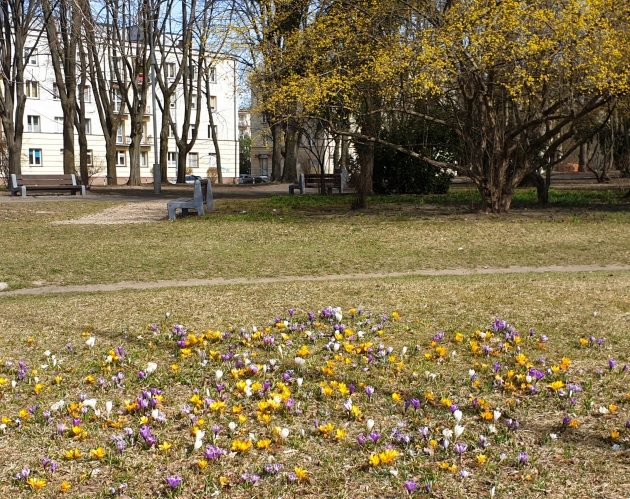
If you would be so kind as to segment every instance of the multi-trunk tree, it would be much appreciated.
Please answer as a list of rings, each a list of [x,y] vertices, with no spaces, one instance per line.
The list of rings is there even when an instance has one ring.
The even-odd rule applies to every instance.
[[[38,0],[1,0],[0,5],[0,118],[2,124],[7,153],[8,169],[9,174],[21,174],[22,146],[22,137],[24,129],[24,113],[26,104],[25,81],[25,71],[27,64],[33,57],[37,60],[37,50],[45,29],[45,19],[41,17],[41,12]]]
[[[366,179],[369,173],[369,144],[378,142],[406,152],[438,168],[450,168],[471,178],[479,189],[485,211],[504,212],[510,208],[513,192],[526,176],[546,165],[553,165],[575,149],[577,126],[609,103],[612,96],[629,91],[630,5],[612,0],[569,0],[560,4],[549,0],[465,0],[432,3],[385,0],[381,2],[338,0],[305,31],[300,57],[303,73],[293,73],[272,96],[278,103],[291,98],[302,103],[303,114],[322,114],[322,108],[345,109],[356,125],[347,133],[354,138]],[[406,144],[391,143],[380,136],[378,117],[384,114],[408,114],[424,122],[450,128],[458,138],[459,149],[456,162],[410,150]],[[370,187],[359,185],[360,192]]]

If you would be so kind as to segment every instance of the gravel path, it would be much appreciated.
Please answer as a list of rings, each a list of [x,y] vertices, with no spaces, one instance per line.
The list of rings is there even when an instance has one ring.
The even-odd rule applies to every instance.
[[[439,269],[428,269],[406,272],[372,273],[332,274],[323,275],[283,276],[256,278],[219,278],[176,280],[165,280],[142,282],[122,282],[106,284],[98,284],[55,286],[43,286],[36,288],[26,288],[0,292],[0,297],[61,294],[72,293],[111,292],[126,290],[144,290],[204,286],[255,285],[288,282],[320,282],[425,276],[429,277],[487,275],[519,274],[564,273],[607,271],[630,271],[630,265],[616,264],[610,265],[579,265],[528,267],[524,266],[471,268]]]

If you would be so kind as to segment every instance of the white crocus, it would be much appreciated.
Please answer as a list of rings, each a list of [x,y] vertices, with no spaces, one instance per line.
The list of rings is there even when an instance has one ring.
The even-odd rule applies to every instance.
[[[94,347],[96,339],[94,336],[90,336],[86,341],[85,344],[90,348]]]
[[[463,415],[462,411],[458,409],[453,412],[453,416],[455,419],[458,424],[461,420]]]
[[[455,438],[456,439],[460,437],[463,434],[464,430],[465,427],[462,425],[456,425],[454,428],[453,434]]]
[[[153,362],[148,362],[147,366],[145,370],[145,371],[147,375],[151,374],[156,371],[157,367],[158,367],[157,363]]]
[[[366,423],[367,431],[370,432],[373,428],[375,424],[375,421],[372,419],[368,419]]]
[[[51,405],[51,412],[56,412],[62,409],[65,405],[65,401],[63,400],[64,399],[60,400]]]
[[[83,405],[89,407],[93,410],[95,410],[97,402],[97,399],[93,398],[91,399],[87,399],[83,401]]]
[[[202,446],[203,444],[203,440],[205,436],[205,431],[199,430],[198,429],[195,435],[194,449],[195,451],[199,450]]]
[[[109,419],[113,406],[113,402],[111,401],[106,401],[105,404],[106,414]]]
[[[224,374],[222,370],[218,369],[215,372],[215,378],[217,381],[221,380]]]

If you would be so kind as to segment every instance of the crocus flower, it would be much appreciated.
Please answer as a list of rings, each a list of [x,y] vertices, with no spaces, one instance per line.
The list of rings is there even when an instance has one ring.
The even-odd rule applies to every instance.
[[[175,489],[179,487],[180,486],[182,482],[182,478],[178,475],[174,475],[172,476],[168,476],[166,479],[167,484],[171,489]]]
[[[415,481],[411,480],[406,480],[403,485],[406,491],[410,494],[412,494],[417,488],[417,484]]]
[[[459,455],[463,454],[467,449],[467,444],[460,442],[459,442],[455,444],[454,448],[455,452]]]
[[[529,458],[528,454],[526,452],[522,451],[518,453],[518,463],[522,465],[526,464],[528,462]]]

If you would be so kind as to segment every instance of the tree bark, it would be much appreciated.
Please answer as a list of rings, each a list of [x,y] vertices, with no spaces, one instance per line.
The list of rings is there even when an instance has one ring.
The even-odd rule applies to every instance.
[[[295,183],[297,180],[297,164],[299,145],[299,129],[294,119],[290,118],[287,123],[285,138],[285,158],[282,179],[284,182]]]
[[[275,123],[271,125],[272,141],[272,165],[271,180],[273,181],[282,179],[282,163],[283,159],[282,150],[282,127],[281,123]]]

